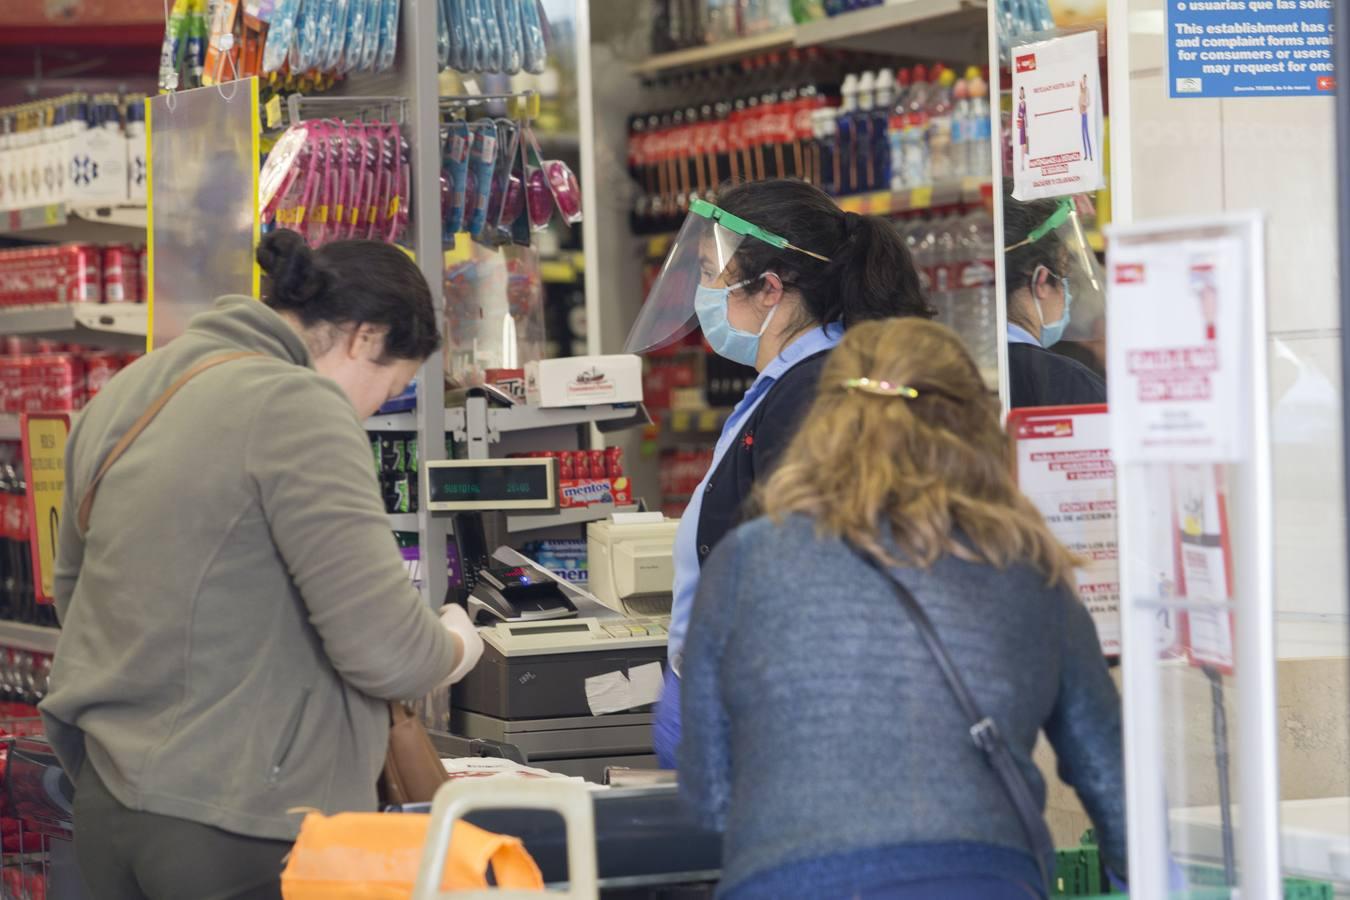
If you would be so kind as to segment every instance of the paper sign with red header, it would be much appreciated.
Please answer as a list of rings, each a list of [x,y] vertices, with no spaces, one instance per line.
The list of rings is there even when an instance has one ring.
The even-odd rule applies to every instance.
[[[1094,618],[1103,654],[1117,657],[1121,651],[1115,472],[1110,456],[1107,407],[1103,405],[1015,409],[1009,415],[1007,428],[1014,441],[1016,474],[1020,488],[1038,508],[1055,536],[1070,550],[1086,562],[1076,573],[1078,594]]]
[[[65,414],[23,414],[20,421],[21,447],[25,477],[28,488],[28,535],[32,556],[35,595],[39,603],[51,603],[54,599],[53,586],[59,524],[65,487],[65,447],[70,428],[70,417]]]

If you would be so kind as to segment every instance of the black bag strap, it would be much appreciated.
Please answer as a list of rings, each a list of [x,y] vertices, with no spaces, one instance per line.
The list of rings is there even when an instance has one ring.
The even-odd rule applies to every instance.
[[[974,743],[983,753],[987,762],[997,775],[1020,820],[1046,891],[1051,889],[1050,873],[1046,870],[1046,860],[1055,853],[1054,845],[1030,786],[1011,753],[993,718],[982,713],[975,698],[958,672],[930,619],[909,590],[890,569],[865,551],[854,547],[854,552],[873,569],[885,577],[908,614],[942,673],[964,714],[971,724],[969,732]]]

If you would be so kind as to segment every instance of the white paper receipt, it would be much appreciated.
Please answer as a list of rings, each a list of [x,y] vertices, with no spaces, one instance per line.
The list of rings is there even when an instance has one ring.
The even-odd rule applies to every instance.
[[[661,694],[663,682],[663,670],[660,662],[654,662],[631,668],[629,675],[619,670],[585,679],[585,688],[588,705],[593,715],[598,716],[632,709],[657,702]]]

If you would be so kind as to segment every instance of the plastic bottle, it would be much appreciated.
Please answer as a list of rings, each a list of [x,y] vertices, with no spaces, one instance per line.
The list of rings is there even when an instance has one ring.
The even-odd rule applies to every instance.
[[[870,135],[870,153],[872,172],[871,190],[885,190],[890,187],[891,177],[891,151],[889,137],[889,125],[892,111],[895,102],[896,82],[894,74],[890,69],[881,69],[876,75],[875,100],[872,113]]]
[[[969,175],[969,155],[968,144],[972,130],[970,115],[969,82],[965,77],[957,80],[953,86],[952,133],[953,177],[963,178]]]
[[[853,154],[857,175],[854,191],[872,191],[876,183],[876,168],[872,150],[872,138],[874,125],[873,112],[875,105],[876,74],[870,71],[862,73],[858,80],[858,111],[855,117]]]
[[[949,215],[938,218],[933,225],[932,269],[933,275],[933,297],[939,311],[938,321],[958,330],[958,319],[954,305],[954,279],[960,264],[959,252],[960,248],[957,236],[960,221],[954,216]]]
[[[813,128],[819,151],[819,157],[821,188],[829,194],[834,195],[839,194],[840,170],[838,154],[838,135],[835,108],[823,107],[813,113]]]
[[[841,91],[842,101],[836,115],[838,159],[837,164],[840,176],[836,192],[842,194],[848,194],[857,191],[856,142],[856,116],[858,109],[859,80],[856,74],[851,73],[845,78]]]
[[[974,210],[961,220],[959,235],[963,264],[958,274],[957,308],[960,325],[959,331],[977,365],[988,381],[997,377],[997,332],[995,250],[993,219],[985,210]]]
[[[936,233],[931,219],[919,219],[906,237],[916,267],[918,271],[925,296],[934,307],[940,308],[940,299],[936,294],[934,277]]]
[[[897,87],[895,100],[888,124],[888,140],[891,157],[891,166],[890,190],[897,192],[904,190],[907,186],[905,169],[903,135],[906,116],[906,106],[911,84],[911,72],[902,68],[897,74]]]
[[[955,73],[945,67],[935,74],[929,100],[929,123],[928,140],[930,182],[935,183],[950,181],[956,174],[952,147],[953,117],[953,88],[955,81]]]
[[[735,0],[707,0],[704,4],[704,30],[707,43],[715,44],[736,38],[736,21],[737,17]]]
[[[991,179],[993,165],[991,140],[992,134],[988,83],[979,68],[972,66],[967,70],[966,77],[970,96],[969,129],[966,139],[966,170],[969,175],[982,179]]]
[[[912,72],[912,82],[908,92],[902,140],[904,154],[904,184],[909,188],[930,184],[927,136],[930,87],[926,67],[921,64],[915,66]]]

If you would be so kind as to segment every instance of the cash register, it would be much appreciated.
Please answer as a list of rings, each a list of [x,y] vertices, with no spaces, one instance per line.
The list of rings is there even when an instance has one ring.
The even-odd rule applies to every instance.
[[[660,586],[662,566],[669,570],[674,524],[659,517],[645,521],[644,544],[620,522],[604,544],[612,551],[600,563],[612,574],[615,566],[640,566],[644,574],[603,577],[605,599],[561,578],[510,547],[500,546],[489,555],[483,516],[502,516],[502,510],[557,510],[557,474],[553,458],[437,461],[428,463],[428,510],[454,513],[454,538],[460,552],[463,585],[447,599],[463,604],[478,622],[485,647],[480,663],[451,691],[451,732],[462,737],[511,745],[520,750],[530,764],[600,782],[607,766],[656,767],[651,748],[651,704],[658,700],[663,682],[670,603],[670,580]],[[670,535],[662,550],[662,533]]]

